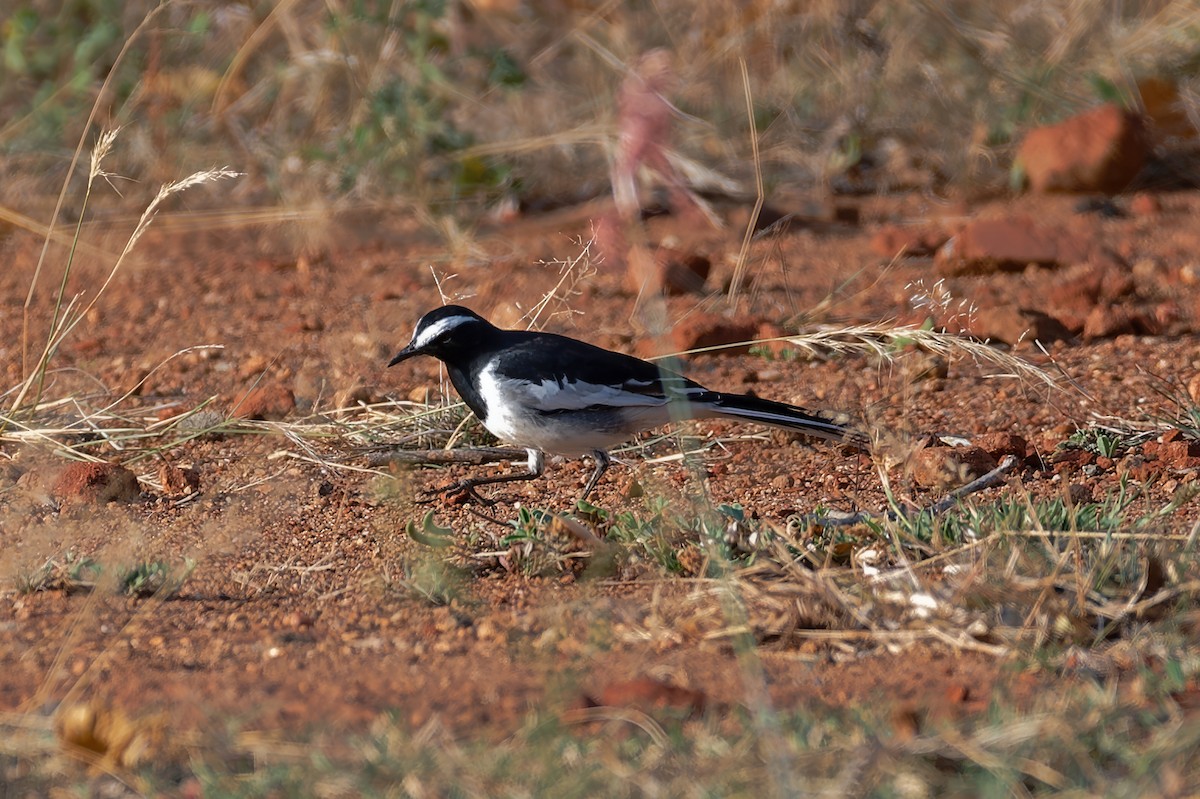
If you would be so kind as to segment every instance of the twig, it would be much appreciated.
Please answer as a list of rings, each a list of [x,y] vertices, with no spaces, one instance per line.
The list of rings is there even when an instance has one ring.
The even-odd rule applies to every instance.
[[[948,494],[941,500],[930,507],[930,514],[939,515],[952,507],[963,497],[1000,483],[1013,468],[1016,464],[1016,456],[1008,454],[996,468]]]
[[[368,464],[374,467],[386,465],[390,463],[419,464],[457,464],[480,465],[518,459],[524,459],[528,456],[524,450],[490,447],[451,450],[439,449],[414,450],[392,449],[372,452],[368,457]]]

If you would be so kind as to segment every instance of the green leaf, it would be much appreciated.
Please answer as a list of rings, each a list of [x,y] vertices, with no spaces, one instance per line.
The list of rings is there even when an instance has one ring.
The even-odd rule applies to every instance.
[[[608,512],[604,509],[582,499],[576,501],[576,510],[583,516],[597,519],[602,521],[608,518]]]
[[[1099,99],[1106,102],[1122,104],[1124,99],[1117,85],[1112,81],[1098,74],[1093,74],[1088,77],[1093,91]]]
[[[721,504],[717,509],[720,514],[738,522],[745,522],[745,510],[738,504]]]
[[[525,74],[513,56],[504,50],[497,50],[492,55],[492,62],[488,73],[487,82],[491,85],[499,85],[509,87],[517,87],[523,85],[527,79]]]
[[[434,512],[429,510],[423,518],[420,529],[410,520],[406,526],[406,533],[411,539],[422,545],[434,548],[444,548],[452,546],[453,542],[452,536],[453,529],[438,526],[434,520]]]

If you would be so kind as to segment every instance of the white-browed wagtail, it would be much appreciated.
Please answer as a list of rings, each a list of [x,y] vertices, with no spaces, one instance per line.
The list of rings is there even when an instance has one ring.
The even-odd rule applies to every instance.
[[[607,450],[641,432],[673,421],[714,417],[730,418],[778,427],[866,449],[865,436],[795,406],[740,394],[713,391],[653,363],[553,333],[499,329],[466,307],[450,305],[426,313],[417,323],[411,341],[387,365],[392,366],[417,355],[430,355],[444,362],[452,385],[488,431],[503,441],[525,448],[528,453],[528,472],[464,480],[446,489],[467,492],[480,501],[476,486],[541,477],[544,470],[544,452],[573,457],[592,455],[597,465],[584,489],[583,498],[588,497],[611,462]]]

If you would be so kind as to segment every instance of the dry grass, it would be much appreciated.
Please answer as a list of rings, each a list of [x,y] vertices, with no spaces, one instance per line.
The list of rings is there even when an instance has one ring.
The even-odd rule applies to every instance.
[[[1132,648],[1083,659],[1069,653],[1044,667],[1096,676],[1070,680],[1027,705],[1014,706],[998,693],[989,712],[966,722],[919,711],[906,715],[868,708],[777,712],[762,720],[752,708],[732,708],[689,720],[619,708],[539,713],[502,741],[485,743],[456,737],[435,720],[415,730],[384,713],[366,732],[346,737],[315,730],[307,738],[289,740],[250,730],[218,736],[168,735],[161,716],[130,717],[101,705],[72,701],[56,723],[35,713],[0,715],[4,743],[0,756],[11,786],[37,792],[79,774],[72,760],[92,766],[91,786],[122,786],[140,796],[171,789],[180,777],[168,762],[188,762],[187,772],[208,795],[262,795],[268,793],[347,796],[401,789],[407,795],[491,796],[501,792],[545,795],[692,794],[698,786],[722,796],[983,795],[994,793],[1033,795],[1179,795],[1199,777],[1192,755],[1200,737],[1196,715],[1180,705],[1182,690],[1197,664],[1169,653],[1164,671],[1145,670],[1131,687],[1120,689],[1103,675],[1164,647],[1144,633]],[[743,630],[719,623],[708,633],[718,641],[752,634],[764,608],[781,605],[784,616],[796,614],[797,599],[775,590],[717,581],[697,584],[694,598],[702,624],[730,618],[729,601],[744,603],[752,627]],[[809,634],[843,658],[869,646],[903,647],[932,628],[886,630],[887,612],[871,612],[861,636],[809,628]],[[809,606],[820,597],[836,609],[823,617],[850,620],[865,607],[844,597],[854,586],[825,584],[809,591]],[[654,636],[679,630],[680,618],[652,618],[639,634]]]
[[[23,154],[10,165],[22,182],[63,172],[57,156],[36,148],[50,136],[73,143],[85,139],[93,124],[137,124],[117,171],[158,176],[187,157],[222,163],[235,151],[244,169],[267,179],[266,203],[234,197],[236,204],[301,209],[315,196],[336,199],[397,197],[440,208],[480,191],[485,199],[514,191],[532,199],[603,194],[616,139],[615,94],[642,54],[657,46],[670,52],[678,82],[671,98],[681,113],[670,156],[732,178],[752,195],[755,169],[768,176],[767,193],[782,184],[836,181],[860,161],[896,159],[882,183],[1003,180],[1013,136],[1028,126],[1097,100],[1103,86],[1136,103],[1135,78],[1148,74],[1179,76],[1190,98],[1189,60],[1200,35],[1200,13],[1187,4],[1152,2],[1115,10],[1102,4],[1001,2],[983,6],[962,2],[835,4],[760,3],[703,9],[675,0],[644,6],[608,2],[590,12],[504,13],[498,5],[399,3],[359,13],[305,0],[279,5],[263,16],[217,3],[127,3],[114,28],[96,36],[95,62],[71,58],[87,16],[66,14],[58,25],[12,36],[18,80],[6,82],[0,98],[8,123],[0,131],[0,148]],[[56,73],[34,66],[37,52],[61,52],[63,64]],[[91,74],[96,93],[80,90]]]

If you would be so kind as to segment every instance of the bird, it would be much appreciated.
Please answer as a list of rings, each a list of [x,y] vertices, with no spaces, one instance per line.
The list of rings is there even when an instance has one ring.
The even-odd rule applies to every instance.
[[[585,486],[581,501],[590,495],[611,463],[608,450],[641,432],[674,421],[702,418],[727,418],[787,429],[865,450],[870,447],[867,437],[845,426],[826,420],[800,407],[743,394],[715,391],[651,362],[554,333],[498,328],[470,309],[459,305],[446,305],[427,312],[417,321],[410,342],[389,361],[388,368],[420,355],[433,356],[445,365],[451,384],[487,430],[501,440],[527,450],[527,471],[461,480],[437,491],[467,494],[484,504],[494,504],[476,492],[478,486],[539,478],[544,472],[546,453],[572,457],[592,456],[596,465]]]

